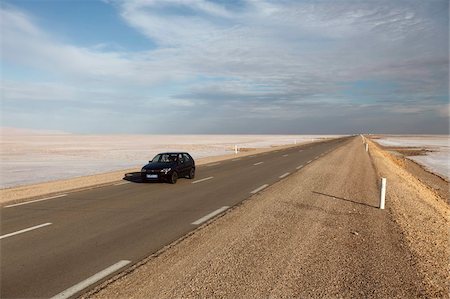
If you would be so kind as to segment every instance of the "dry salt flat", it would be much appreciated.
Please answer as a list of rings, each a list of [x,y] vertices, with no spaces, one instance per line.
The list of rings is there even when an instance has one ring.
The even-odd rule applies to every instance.
[[[449,180],[450,178],[450,135],[384,135],[379,139],[375,139],[375,141],[384,146],[409,147],[414,147],[429,150],[426,155],[420,156],[410,156],[409,158],[415,161],[431,171],[436,173]]]
[[[337,136],[326,135],[85,135],[63,134],[59,132],[49,132],[45,133],[33,131],[7,130],[2,130],[0,143],[1,151],[1,167],[0,188],[6,188],[70,178],[142,166],[155,155],[160,152],[169,151],[187,151],[196,159],[206,157],[223,155],[233,153],[235,144],[242,148],[263,148],[298,143],[304,143]]]

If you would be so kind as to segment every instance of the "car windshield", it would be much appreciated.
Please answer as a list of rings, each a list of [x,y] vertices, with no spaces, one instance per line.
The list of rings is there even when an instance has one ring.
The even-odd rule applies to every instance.
[[[178,161],[177,160],[177,154],[157,154],[152,160],[152,162],[165,163],[169,163]]]

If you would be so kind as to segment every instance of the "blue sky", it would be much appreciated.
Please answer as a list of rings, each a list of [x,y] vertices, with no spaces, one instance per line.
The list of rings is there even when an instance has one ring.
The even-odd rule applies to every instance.
[[[27,0],[1,1],[1,126],[63,131],[90,134],[113,133],[299,133],[356,133],[360,132],[407,133],[449,133],[449,72],[448,43],[449,34],[448,1],[433,0],[429,1],[285,1],[131,0],[77,1]]]

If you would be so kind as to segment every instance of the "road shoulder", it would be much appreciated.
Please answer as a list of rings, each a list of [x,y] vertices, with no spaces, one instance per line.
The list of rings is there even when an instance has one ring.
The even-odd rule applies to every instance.
[[[386,202],[393,219],[399,226],[404,234],[408,246],[416,257],[417,266],[423,276],[428,297],[448,297],[450,284],[449,258],[450,254],[450,237],[449,233],[450,209],[447,202],[449,189],[447,183],[447,195],[442,197],[442,192],[437,192],[434,185],[430,186],[426,184],[427,180],[416,177],[401,165],[396,157],[381,149],[376,143],[370,141],[370,152],[379,176],[387,178],[387,193]]]

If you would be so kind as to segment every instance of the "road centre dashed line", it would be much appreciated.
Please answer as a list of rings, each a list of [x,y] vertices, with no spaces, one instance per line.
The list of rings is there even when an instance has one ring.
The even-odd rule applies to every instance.
[[[281,179],[287,177],[290,173],[288,172],[282,175],[278,177]]]
[[[2,239],[16,235],[30,231],[41,228],[47,226],[51,225],[53,223],[46,223],[42,224],[31,227],[14,232],[3,235],[0,236],[0,239]]]
[[[50,298],[53,299],[65,299],[70,297],[86,288],[104,278],[122,268],[132,262],[128,260],[122,260],[118,262],[101,271],[73,286]]]
[[[192,184],[194,184],[209,180],[215,178],[211,176],[212,177],[209,177],[197,180],[192,182]]]
[[[7,208],[29,204],[42,201],[58,198],[64,197],[68,195],[66,194],[60,194],[62,195],[58,195],[35,200],[23,202],[21,203],[13,204],[5,206],[5,208]]]
[[[224,206],[212,212],[197,220],[191,223],[193,225],[198,225],[204,222],[205,222],[215,216],[221,213],[229,208],[229,206]]]
[[[254,166],[259,165],[265,163],[263,162],[258,162],[253,164]]]
[[[264,189],[270,185],[267,184],[265,184],[261,186],[254,190],[249,193],[254,194]]]

